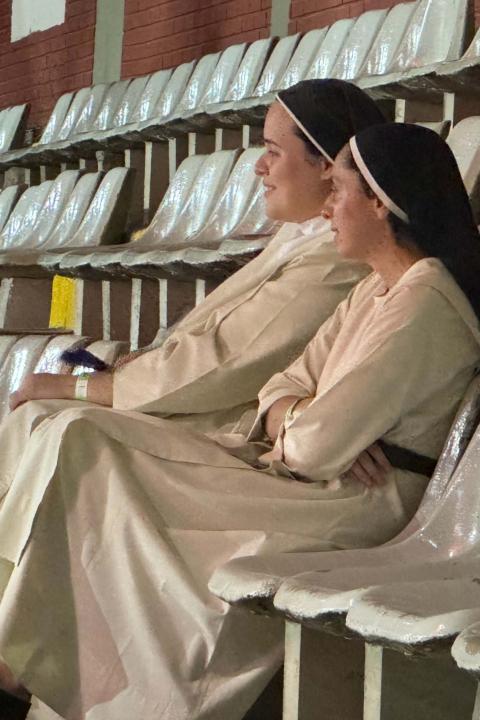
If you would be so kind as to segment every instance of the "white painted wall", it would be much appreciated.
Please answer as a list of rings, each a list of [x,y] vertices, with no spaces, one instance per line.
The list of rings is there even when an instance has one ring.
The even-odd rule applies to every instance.
[[[34,32],[48,29],[56,25],[62,24],[65,20],[65,12],[66,0],[13,0],[12,5],[12,22],[11,41],[13,42],[22,38]]]

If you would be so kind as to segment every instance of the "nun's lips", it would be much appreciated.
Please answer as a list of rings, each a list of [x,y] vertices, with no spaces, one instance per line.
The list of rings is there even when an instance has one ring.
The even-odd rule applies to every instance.
[[[264,190],[264,194],[265,196],[271,193],[275,188],[276,187],[272,185],[268,185],[264,183],[263,184]]]

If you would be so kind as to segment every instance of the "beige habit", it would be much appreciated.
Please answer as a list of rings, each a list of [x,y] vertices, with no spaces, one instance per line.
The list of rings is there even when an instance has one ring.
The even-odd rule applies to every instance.
[[[283,369],[301,353],[320,325],[327,319],[356,283],[368,273],[368,267],[338,256],[329,223],[321,218],[315,218],[300,224],[286,223],[262,253],[223,283],[182,321],[161,347],[141,356],[115,374],[113,407],[124,410],[136,410],[168,416],[175,415],[175,420],[206,432],[237,420],[246,408],[256,404],[258,391],[273,374]]]
[[[237,555],[367,546],[389,540],[412,517],[428,479],[405,471],[392,470],[385,485],[371,489],[340,477],[360,451],[379,437],[433,457],[439,454],[451,420],[480,357],[480,341],[477,318],[462,292],[438,260],[427,259],[417,262],[386,295],[378,275],[366,277],[321,328],[301,358],[267,384],[261,392],[261,413],[285,393],[316,397],[310,407],[283,430],[264,467],[259,460],[266,446],[231,434],[212,438],[144,414],[52,401],[30,403],[16,411],[19,426],[30,413],[51,413],[31,435],[0,514],[0,551],[4,590],[0,606],[0,653],[23,683],[67,720],[188,720],[239,720],[281,661],[281,627],[277,622],[239,613],[208,593],[207,582],[215,568]],[[261,434],[258,421],[251,437]],[[294,479],[289,468],[306,480]]]

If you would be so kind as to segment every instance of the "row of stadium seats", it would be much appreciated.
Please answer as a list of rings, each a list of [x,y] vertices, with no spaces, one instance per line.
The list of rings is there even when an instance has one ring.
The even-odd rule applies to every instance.
[[[235,559],[215,573],[210,588],[226,601],[252,611],[280,614],[287,620],[285,678],[286,684],[284,718],[296,717],[301,703],[299,670],[301,657],[302,626],[321,632],[338,634],[348,637],[352,630],[366,641],[364,719],[381,718],[382,646],[409,654],[431,654],[452,642],[456,635],[463,632],[453,645],[453,654],[459,666],[480,676],[479,624],[471,630],[468,626],[480,620],[480,591],[478,577],[478,556],[480,545],[478,522],[480,495],[477,475],[479,442],[473,435],[480,420],[480,376],[473,381],[458,412],[434,474],[414,518],[398,536],[385,545],[365,550],[343,550],[339,552],[303,553]],[[427,717],[438,717],[432,709]],[[321,661],[328,664],[329,658],[324,656]]]
[[[197,62],[186,63],[173,69],[161,70],[149,76],[83,88],[75,93],[67,93],[59,98],[37,147],[38,152],[45,150],[45,146],[59,147],[88,140],[98,142],[119,135],[148,137],[153,132],[154,137],[203,122],[206,113],[215,116],[232,110],[239,111],[257,103],[268,104],[274,91],[288,87],[303,79],[329,77],[351,80],[395,73],[460,58],[464,48],[468,0],[417,0],[397,5],[389,10],[370,10],[357,17],[339,20],[331,26],[310,31],[301,38],[299,34],[282,38],[274,47],[272,38],[256,41],[247,47],[246,43],[232,46],[221,52],[206,55]],[[476,42],[468,52],[476,50]]]
[[[124,234],[127,204],[124,200],[129,169],[116,167],[103,176],[100,172],[83,174],[77,170],[67,170],[59,174],[55,180],[49,180],[20,192],[19,187],[11,186],[0,192],[0,265],[31,263],[34,252],[36,263],[51,268],[64,269],[89,265],[96,268],[117,265],[127,268],[148,264],[162,265],[185,258],[201,249],[217,250],[222,244],[232,250],[232,241],[239,238],[238,251],[242,250],[246,238],[250,240],[271,235],[276,226],[264,214],[262,181],[254,174],[254,166],[263,151],[256,146],[243,150],[221,150],[208,155],[189,155],[179,166],[149,226],[134,235],[135,240],[123,245],[118,245]],[[457,124],[450,132],[448,141],[455,155],[474,207],[478,212],[478,161],[480,153],[480,117],[470,117]]]

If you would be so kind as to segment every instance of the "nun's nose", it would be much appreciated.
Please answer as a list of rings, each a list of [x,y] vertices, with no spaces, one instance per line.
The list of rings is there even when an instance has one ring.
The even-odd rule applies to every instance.
[[[255,164],[254,169],[256,175],[258,176],[262,176],[266,174],[267,174],[268,170],[267,165],[265,161],[265,157],[266,155],[264,152],[258,159]]]

